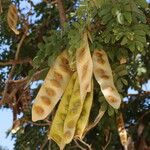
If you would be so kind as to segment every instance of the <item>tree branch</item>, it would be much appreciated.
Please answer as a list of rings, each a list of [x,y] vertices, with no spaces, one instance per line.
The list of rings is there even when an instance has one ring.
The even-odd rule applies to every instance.
[[[14,65],[21,64],[28,63],[32,64],[32,60],[29,58],[22,60],[11,60],[7,62],[0,62],[0,66],[5,66]]]
[[[1,100],[3,105],[4,102],[5,104],[5,99],[6,97],[9,84],[9,79],[10,81],[13,77],[13,76],[15,69],[15,65],[13,65],[8,76],[8,79],[7,79],[5,87],[3,93],[2,100]],[[15,60],[17,61],[19,57],[19,53],[24,40],[25,40],[25,39],[27,35],[28,30],[26,30],[22,36],[22,37],[17,46],[17,49],[15,55]]]
[[[62,0],[57,0],[57,5],[59,13],[61,26],[63,27],[63,26],[67,19],[66,16],[65,11]]]
[[[106,110],[102,110],[102,108],[100,108],[99,111],[99,113],[93,123],[88,126],[85,130],[83,136],[84,138],[87,133],[89,131],[97,125],[103,116],[105,114]]]

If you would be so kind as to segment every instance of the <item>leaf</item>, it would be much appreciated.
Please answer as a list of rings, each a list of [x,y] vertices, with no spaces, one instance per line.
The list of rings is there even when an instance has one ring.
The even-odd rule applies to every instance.
[[[138,51],[142,52],[144,47],[144,46],[141,42],[137,41],[135,42],[136,44],[136,48],[137,46]]]
[[[118,71],[119,76],[124,76],[128,74],[127,70],[125,69],[123,70],[119,72]]]
[[[135,35],[144,36],[146,35],[145,31],[141,30],[134,30]]]
[[[116,84],[117,86],[118,91],[121,92],[123,87],[123,85],[120,79],[118,79]]]
[[[118,23],[122,25],[123,23],[124,25],[124,17],[122,13],[118,12],[117,15],[117,19]]]
[[[143,8],[148,8],[148,2],[147,4],[146,0],[136,0],[137,4]],[[147,0],[147,1],[148,1],[149,0]]]
[[[132,16],[130,12],[125,12],[123,13],[124,17],[128,22],[129,23],[131,24],[132,22]]]
[[[136,40],[142,43],[146,43],[146,37],[144,36],[135,35]]]
[[[18,35],[19,33],[19,31],[15,28],[17,27],[18,15],[18,11],[15,5],[11,4],[9,7],[8,13],[7,16],[7,21],[9,26],[14,32],[14,33]]]
[[[123,38],[120,44],[123,45],[127,44],[128,40],[126,37],[123,37]]]
[[[121,78],[121,80],[123,83],[123,84],[127,86],[128,85],[128,81],[125,79]]]
[[[103,10],[99,11],[98,15],[100,16],[98,17],[106,16],[104,15],[109,14],[111,9],[109,8],[105,8],[107,9],[101,9]]]
[[[109,116],[113,116],[115,112],[113,108],[110,106],[109,106],[108,110],[108,114]]]
[[[128,47],[132,53],[133,52],[135,51],[135,43],[133,41]]]

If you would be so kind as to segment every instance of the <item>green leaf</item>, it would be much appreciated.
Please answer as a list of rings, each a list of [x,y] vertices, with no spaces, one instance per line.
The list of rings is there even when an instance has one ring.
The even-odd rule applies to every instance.
[[[136,46],[138,50],[138,51],[142,52],[144,47],[142,43],[138,41],[136,41]]]
[[[109,20],[110,21],[112,19],[112,15],[110,14],[105,15],[102,19],[102,23],[104,24],[107,24]]]
[[[118,33],[115,39],[117,40],[115,41],[117,41],[121,39],[123,35],[123,33],[119,33],[119,35]]]
[[[118,79],[116,85],[119,92],[121,92],[123,87],[123,85],[120,79]]]
[[[124,76],[128,74],[127,70],[125,70],[127,69],[123,70],[119,72],[118,71],[119,76]]]
[[[108,105],[104,100],[101,106],[101,110],[103,111],[107,110]]]
[[[128,39],[125,37],[124,36],[120,44],[123,45],[124,45],[128,43]]]
[[[136,0],[137,4],[142,7],[144,8],[148,8],[148,2],[147,4],[146,0]]]
[[[133,41],[128,47],[132,53],[133,52],[135,51],[135,43]]]
[[[122,83],[127,86],[128,85],[128,81],[125,79],[121,78]]]
[[[108,110],[108,114],[109,116],[113,116],[115,112],[113,108],[110,106],[109,106]]]
[[[131,24],[132,22],[132,16],[130,12],[125,12],[123,13],[124,17],[128,22],[129,23]]]
[[[144,36],[147,34],[142,30],[134,30],[135,35]]]
[[[135,35],[135,39],[138,41],[143,42],[141,43],[146,43],[146,37],[145,36]]]
[[[117,12],[117,20],[119,24],[123,25],[124,23],[124,18],[123,14],[119,12],[118,14]]]
[[[103,10],[99,11],[98,15],[100,16],[98,17],[106,16],[104,15],[109,14],[111,9],[109,8],[105,8],[107,9],[101,9]]]
[[[127,32],[127,35],[126,33],[128,40],[129,38],[132,42],[134,39],[134,32]]]

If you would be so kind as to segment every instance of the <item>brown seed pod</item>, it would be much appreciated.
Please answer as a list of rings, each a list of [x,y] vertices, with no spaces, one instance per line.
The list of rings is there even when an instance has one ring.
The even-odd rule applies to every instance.
[[[93,69],[93,64],[90,52],[88,41],[87,33],[84,33],[83,36],[83,40],[82,38],[81,44],[79,49],[77,49],[76,54],[76,65],[79,79],[80,87],[80,91],[81,99],[84,100],[87,94],[87,92],[90,92],[91,90],[91,81]]]
[[[42,86],[41,87],[35,99],[35,101],[33,105],[32,114],[32,120],[34,121],[41,120],[47,117],[51,112],[60,99],[65,90],[68,83],[70,79],[72,73],[69,67],[69,66],[70,65],[66,66],[66,59],[67,61],[68,59],[68,55],[66,51],[64,51],[59,55],[55,61],[55,62],[49,71]],[[44,111],[40,111],[42,113],[38,113],[39,111],[36,111],[35,107],[34,109],[34,106],[39,106]],[[61,68],[60,64],[67,67],[67,71],[65,72],[62,71]],[[65,61],[61,62],[62,58],[65,59]]]
[[[18,35],[19,33],[19,31],[15,28],[17,27],[18,15],[18,11],[15,5],[11,4],[9,7],[8,13],[7,16],[7,21],[9,26],[14,32],[14,33]]]
[[[127,132],[125,128],[123,117],[122,113],[121,112],[117,118],[117,123],[118,131],[120,138],[121,144],[126,148],[128,143]]]
[[[108,58],[106,52],[102,50],[98,51],[100,50],[95,50],[93,54],[93,57],[94,75],[98,83],[100,84],[101,90],[105,98],[110,105],[116,109],[120,108],[121,98],[114,84],[113,79],[112,71],[110,66]]]

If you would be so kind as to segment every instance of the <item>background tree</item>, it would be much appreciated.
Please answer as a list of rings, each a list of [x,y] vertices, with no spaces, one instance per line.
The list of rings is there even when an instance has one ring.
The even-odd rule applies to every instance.
[[[48,141],[47,135],[54,113],[43,121],[35,122],[31,122],[31,109],[33,101],[42,82],[36,82],[43,80],[49,68],[60,51],[64,49],[68,50],[71,58],[73,59],[75,51],[79,46],[82,32],[87,30],[89,35],[91,53],[95,49],[104,49],[107,53],[112,67],[115,84],[120,93],[124,99],[119,110],[115,110],[106,103],[97,83],[95,81],[94,94],[94,101],[91,112],[90,123],[92,124],[98,113],[100,106],[108,109],[98,124],[88,132],[84,139],[85,143],[81,143],[81,141],[72,141],[65,149],[90,149],[89,145],[96,150],[105,149],[116,150],[123,149],[119,139],[116,122],[116,117],[118,112],[122,112],[125,123],[125,127],[128,133],[128,148],[140,150],[150,149],[150,102],[150,92],[142,90],[143,84],[147,83],[150,77],[150,43],[150,8],[145,0],[92,0],[88,1],[76,0],[68,0],[64,1],[58,0],[54,1],[48,0],[39,1],[39,3],[30,0],[26,1],[22,0],[6,0],[0,2],[0,47],[1,51],[0,58],[0,101],[1,107],[11,108],[13,113],[13,126],[11,132],[15,133],[12,136],[15,140],[14,150],[29,149],[58,149],[57,145],[52,141]],[[9,27],[7,23],[7,14],[9,7],[12,2],[17,8],[19,17],[18,26],[19,35],[16,35]],[[137,94],[128,93],[129,88],[135,89]],[[18,119],[17,115],[23,116]]]

